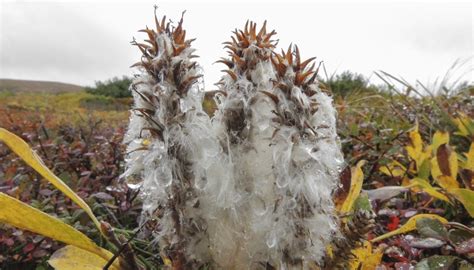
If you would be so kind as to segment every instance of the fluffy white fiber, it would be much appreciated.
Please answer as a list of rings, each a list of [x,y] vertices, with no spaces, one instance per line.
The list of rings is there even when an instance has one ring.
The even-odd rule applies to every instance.
[[[201,106],[203,95],[199,81],[189,86],[184,93],[178,94],[179,85],[167,75],[179,65],[190,66],[180,73],[180,82],[199,74],[199,68],[191,62],[193,50],[188,47],[175,56],[171,48],[175,47],[172,32],[164,31],[156,34],[157,51],[151,62],[160,69],[153,75],[147,67],[132,83],[135,103],[125,141],[128,146],[127,152],[125,177],[139,183],[143,200],[143,214],[145,219],[157,217],[159,225],[153,232],[164,254],[186,269],[196,269],[206,264],[213,269],[265,269],[267,264],[279,269],[306,269],[312,264],[320,262],[325,252],[325,248],[337,231],[332,193],[337,186],[339,169],[343,161],[336,133],[336,113],[330,97],[319,89],[316,81],[306,84],[296,84],[294,68],[289,64],[284,77],[280,76],[270,58],[272,48],[262,47],[256,42],[239,49],[245,66],[234,65],[223,78],[216,99],[218,109],[212,119],[204,113]],[[277,86],[279,81],[289,87]],[[161,129],[157,136],[153,129]]]

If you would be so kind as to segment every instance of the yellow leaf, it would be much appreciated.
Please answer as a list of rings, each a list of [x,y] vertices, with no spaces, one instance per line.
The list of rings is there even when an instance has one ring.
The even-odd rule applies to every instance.
[[[332,245],[327,245],[326,248],[326,253],[328,257],[332,259],[334,256],[333,248]]]
[[[458,171],[458,160],[456,152],[447,145],[443,144],[435,150],[436,156],[431,159],[431,174],[434,180],[443,188],[447,189],[450,187],[445,185],[447,179],[441,179],[440,181],[440,176],[450,176],[457,183],[456,179]],[[452,180],[450,183],[453,184]]]
[[[349,262],[349,268],[352,270],[362,269],[363,270],[371,270],[376,268],[376,266],[380,264],[383,254],[381,250],[372,251],[372,245],[369,241],[365,241],[362,246],[351,251],[351,253],[356,257]]]
[[[459,188],[457,189],[453,189],[449,191],[457,199],[463,204],[465,208],[468,212],[471,217],[474,217],[474,191],[467,189],[463,188]]]
[[[382,250],[378,250],[366,257],[362,264],[362,269],[360,270],[371,270],[376,269],[376,268],[381,262],[383,254],[383,252]]]
[[[457,134],[463,136],[468,137],[471,135],[470,132],[469,127],[471,127],[471,130],[474,123],[466,114],[460,113],[458,118],[453,119],[457,126],[459,131],[454,134]]]
[[[55,270],[102,270],[108,261],[101,257],[95,254],[79,248],[69,245],[54,252],[48,262]],[[118,269],[117,265],[113,265],[109,269],[119,270]]]
[[[166,256],[161,256],[163,263],[165,266],[172,266],[172,261]]]
[[[464,165],[464,169],[468,169],[469,170],[474,171],[474,142],[472,143],[471,143],[469,151],[466,154],[465,152],[466,160],[466,161]]]
[[[365,162],[366,161],[362,160],[358,162],[356,166],[351,169],[351,184],[350,189],[348,195],[346,199],[340,208],[341,209],[337,209],[342,213],[345,213],[351,211],[354,203],[361,191],[364,177],[363,172],[361,168],[365,163]]]
[[[402,176],[406,173],[406,169],[402,164],[395,160],[388,164],[380,167],[379,169],[380,171],[381,172],[389,176],[397,177],[401,177]]]
[[[410,185],[412,185],[420,187],[423,191],[427,193],[433,197],[447,202],[450,203],[449,198],[435,189],[429,182],[423,179],[419,178],[415,178],[411,180]],[[416,188],[414,191],[417,192]]]
[[[446,219],[437,215],[431,214],[419,214],[412,217],[401,227],[393,231],[387,233],[371,240],[371,242],[376,242],[393,236],[396,235],[408,232],[416,229],[416,222],[418,219],[425,218],[437,219],[438,220],[442,223],[444,224],[448,222]]]
[[[372,245],[369,241],[365,241],[362,246],[352,250],[351,252],[354,256],[354,260],[353,258],[349,263],[349,268],[352,270],[357,270],[365,259],[366,258],[372,254]]]
[[[97,228],[101,231],[100,223],[99,222],[88,205],[72,190],[60,179],[46,167],[39,156],[30,148],[28,144],[19,137],[3,128],[0,128],[0,141],[4,142],[8,147],[25,161],[29,165],[33,168],[41,175],[50,182],[84,210],[90,217],[93,221]]]
[[[411,182],[409,181],[411,181],[408,177],[404,177],[402,180],[401,185],[403,187],[409,187],[413,186]]]
[[[410,144],[405,147],[406,150],[410,158],[414,160],[417,166],[417,167],[421,166],[422,160],[420,160],[422,155],[423,149],[423,142],[421,136],[418,131],[418,125],[416,125],[414,130],[409,132]]]
[[[445,144],[449,144],[449,138],[450,140],[449,134],[448,132],[438,131],[437,130],[433,136],[433,141],[431,146],[434,152],[437,150],[440,145]]]
[[[448,176],[442,175],[436,178],[438,184],[449,192],[451,189],[455,189],[459,188],[459,184],[456,179],[455,180],[452,176]]]
[[[434,179],[435,179],[443,174],[440,169],[438,164],[437,159],[436,157],[435,157],[431,159],[431,174]]]
[[[92,240],[85,235],[74,228],[58,219],[53,217],[18,200],[0,192],[0,223],[5,223],[18,228],[36,233],[70,245],[72,245],[98,255],[99,256],[107,260],[113,256],[110,252],[97,246]]]

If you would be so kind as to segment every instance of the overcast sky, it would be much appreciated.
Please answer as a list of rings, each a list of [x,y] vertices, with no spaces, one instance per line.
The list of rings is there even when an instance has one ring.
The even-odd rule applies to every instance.
[[[242,27],[247,19],[255,20],[260,25],[266,19],[268,28],[277,30],[278,46],[287,48],[291,41],[298,45],[304,58],[315,56],[324,61],[328,73],[349,70],[371,76],[375,70],[383,70],[411,81],[431,82],[443,75],[457,59],[469,60],[459,73],[466,73],[466,80],[473,81],[473,16],[474,10],[472,1],[444,1],[363,2],[359,1],[345,2],[337,1],[287,2],[269,1],[274,3],[251,1],[226,2],[222,1],[209,2],[123,1],[47,1],[0,1],[0,78],[8,78],[61,81],[83,85],[93,85],[94,81],[107,79],[114,76],[131,75],[130,65],[138,61],[140,56],[138,49],[130,45],[132,38],[143,39],[145,34],[136,32],[146,26],[154,26],[153,5],[158,4],[159,15],[166,15],[174,21],[178,21],[182,11],[186,10],[184,26],[189,38],[196,37],[194,44],[205,72],[205,81],[208,88],[218,80],[223,65],[212,63],[226,54],[221,43],[228,40],[233,29]]]

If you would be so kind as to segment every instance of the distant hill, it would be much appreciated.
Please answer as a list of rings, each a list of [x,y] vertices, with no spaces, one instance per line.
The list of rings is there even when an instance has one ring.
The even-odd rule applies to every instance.
[[[41,92],[50,93],[73,92],[77,92],[85,89],[81,86],[70,84],[57,82],[43,81],[20,80],[12,79],[0,79],[0,91],[23,92]]]

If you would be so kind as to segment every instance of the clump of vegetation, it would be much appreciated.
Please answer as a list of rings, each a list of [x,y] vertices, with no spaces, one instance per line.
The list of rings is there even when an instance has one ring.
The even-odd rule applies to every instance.
[[[258,30],[255,22],[247,22],[242,30],[237,30],[231,40],[225,43],[230,57],[218,60],[229,68],[218,84],[217,109],[212,119],[202,111],[203,95],[199,79],[201,75],[190,40],[186,40],[181,19],[177,25],[156,19],[156,29],[143,29],[148,36],[144,43],[133,42],[144,54],[136,65],[142,69],[132,84],[135,104],[125,141],[128,145],[127,165],[125,175],[141,187],[144,197],[144,218],[148,219],[157,218],[157,226],[151,230],[160,245],[161,253],[171,260],[173,268],[198,269],[205,266],[220,269],[255,269],[263,265],[281,269],[314,266],[320,264],[325,253],[325,248],[338,233],[337,219],[331,194],[338,184],[338,171],[343,162],[336,130],[336,112],[330,96],[319,87],[315,58],[301,59],[298,46],[291,46],[280,54],[276,53],[275,31],[267,31],[266,22]]]
[[[429,97],[416,97],[394,93],[388,97],[358,94],[353,94],[337,100],[339,134],[347,166],[341,176],[342,188],[338,191],[335,201],[337,207],[351,209],[342,215],[349,218],[355,213],[371,209],[376,214],[375,222],[354,230],[352,219],[342,219],[342,227],[368,234],[361,240],[358,234],[349,235],[358,248],[348,251],[353,260],[328,261],[327,265],[341,265],[345,269],[363,266],[373,269],[372,265],[382,265],[387,269],[419,265],[420,269],[443,269],[435,266],[441,264],[468,269],[472,263],[472,220],[468,212],[469,201],[462,202],[446,188],[440,185],[446,179],[435,172],[433,179],[431,160],[438,157],[437,152],[427,150],[439,137],[446,141],[449,133],[449,143],[441,149],[454,149],[458,162],[456,180],[459,188],[472,190],[472,181],[469,164],[473,134],[473,124],[472,98],[469,91],[461,91],[454,94]],[[1,125],[19,135],[28,142],[48,166],[91,205],[98,218],[112,224],[118,234],[130,239],[141,265],[147,263],[147,269],[156,269],[168,261],[158,256],[158,247],[149,244],[154,237],[145,233],[140,240],[133,237],[141,211],[141,202],[138,197],[126,197],[128,187],[120,184],[118,175],[123,172],[122,157],[124,150],[120,145],[127,119],[126,112],[119,118],[112,112],[71,122],[63,118],[64,111],[42,111],[38,114],[29,108],[4,108],[0,116]],[[37,208],[60,217],[93,239],[99,240],[98,231],[84,216],[84,211],[75,206],[34,171],[30,169],[9,150],[0,143],[0,190]],[[34,269],[41,266],[47,268],[46,262],[49,256],[63,245],[45,237],[3,225],[0,243],[2,269]],[[416,166],[420,148],[429,162],[421,162],[422,166]],[[346,249],[345,244],[335,243],[334,249]],[[206,99],[212,110],[212,99]],[[103,168],[113,168],[114,174]],[[388,236],[376,238],[387,233],[392,233]],[[120,126],[109,127],[114,122]],[[153,228],[153,223],[148,223],[147,227]],[[357,214],[356,221],[364,214]],[[354,199],[348,200],[349,194]]]
[[[131,97],[131,93],[129,90],[130,85],[132,81],[129,77],[124,76],[121,78],[115,77],[111,79],[104,81],[98,81],[95,83],[95,87],[85,87],[86,92],[97,95],[105,96],[115,98],[126,98]]]
[[[361,74],[354,73],[350,71],[345,71],[339,74],[333,75],[329,78],[322,82],[329,88],[334,95],[344,97],[353,93],[366,94],[370,93],[374,94],[380,92],[378,88],[374,86],[369,84],[369,80]]]
[[[130,106],[131,100],[127,98],[119,99],[106,96],[98,95],[86,97],[80,100],[80,107],[85,109],[89,111],[123,111],[127,110]]]
[[[52,173],[56,174],[84,200],[93,210],[98,219],[112,224],[125,235],[132,235],[137,225],[141,205],[137,198],[137,193],[119,181],[119,176],[122,172],[123,152],[122,142],[124,132],[122,127],[109,127],[98,119],[87,121],[73,125],[62,123],[56,126],[53,121],[43,122],[39,121],[16,123],[4,126],[20,135],[30,144],[46,166],[52,169]],[[87,217],[87,212],[76,205],[70,198],[55,188],[57,182],[50,182],[51,178],[31,156],[25,159],[28,150],[19,148],[22,144],[19,138],[12,140],[13,136],[1,130],[0,140],[15,144],[10,146],[27,162],[20,162],[15,155],[1,144],[0,149],[0,185],[3,193],[18,199],[44,212],[59,217],[63,223],[72,225],[100,243],[100,232]],[[63,245],[55,241],[56,237],[49,238],[37,235],[28,231],[41,233],[34,228],[18,227],[28,230],[21,231],[3,223],[0,227],[0,268],[5,269],[29,269],[34,265],[46,267],[46,259]],[[39,224],[45,231],[52,226],[45,224]],[[15,211],[21,211],[21,206],[11,207]],[[0,219],[4,223],[7,217],[2,213]],[[2,207],[7,207],[7,202],[2,199]],[[150,248],[138,243],[144,249]],[[30,214],[33,219],[37,216]],[[33,166],[34,170],[27,165]]]
[[[378,263],[390,269],[394,268],[416,266],[420,269],[446,269],[439,265],[445,265],[453,268],[472,267],[472,251],[458,249],[459,242],[469,246],[473,238],[472,230],[473,182],[468,164],[473,140],[473,127],[472,95],[467,91],[456,91],[450,88],[437,94],[430,94],[430,89],[420,84],[427,95],[421,95],[419,89],[384,72],[378,74],[387,84],[389,91],[381,94],[365,94],[355,93],[336,99],[339,115],[339,132],[348,166],[341,176],[342,187],[337,194],[347,194],[351,188],[350,167],[365,159],[362,193],[370,199],[370,205],[376,214],[375,225],[368,235],[371,240],[372,254],[379,252],[381,257]],[[437,226],[437,220],[443,224],[439,230],[448,232],[455,229],[452,235],[461,234],[465,236],[460,241],[437,235],[427,236],[422,232]],[[401,86],[402,90],[394,86],[393,80]],[[385,233],[381,238],[376,236]]]
[[[71,93],[72,92],[53,94],[55,93],[32,93],[24,92],[7,95],[0,97],[0,125],[6,127],[23,122],[27,123],[41,121],[47,126],[55,128],[63,123],[75,126],[85,122],[89,119],[106,119],[111,126],[116,126],[123,123],[124,119],[127,119],[130,99],[117,99],[109,97],[93,95],[84,91]]]

